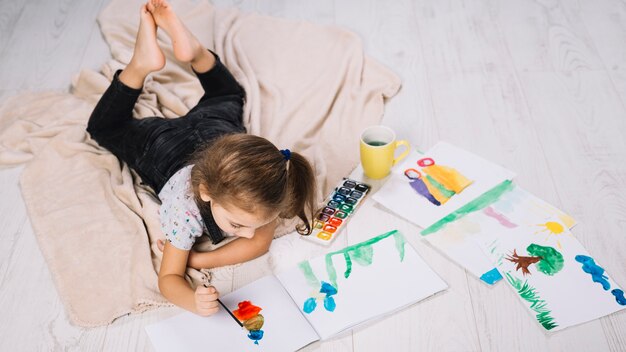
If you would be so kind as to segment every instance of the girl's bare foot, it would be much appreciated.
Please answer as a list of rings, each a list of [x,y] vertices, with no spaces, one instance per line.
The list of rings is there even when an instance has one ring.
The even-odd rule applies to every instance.
[[[164,0],[149,0],[147,4],[147,9],[152,15],[158,27],[162,28],[168,35],[171,39],[174,53],[174,55],[178,61],[191,63],[195,70],[199,72],[204,72],[209,70],[214,64],[214,56],[204,48],[197,39],[185,26],[180,20],[168,2]]]
[[[140,11],[140,22],[132,58],[127,66],[120,75],[119,78],[124,84],[133,88],[142,88],[146,76],[150,73],[162,69],[165,64],[165,57],[158,44],[156,38],[156,24],[145,4]]]
[[[179,19],[169,3],[164,0],[150,0],[147,4],[147,8],[152,15],[158,27],[162,28],[168,35],[171,38],[174,52],[176,59],[183,62],[191,62],[194,58],[203,48],[195,37],[189,31]]]

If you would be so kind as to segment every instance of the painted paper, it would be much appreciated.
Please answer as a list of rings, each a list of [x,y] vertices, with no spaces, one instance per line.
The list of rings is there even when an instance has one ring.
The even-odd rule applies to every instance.
[[[302,263],[297,267],[276,275],[321,338],[325,339],[337,333],[377,316],[392,312],[418,301],[446,288],[446,284],[434,273],[405,240],[404,236],[399,232],[394,230],[368,240]]]
[[[520,223],[518,227],[505,231],[496,231],[496,227],[487,228],[472,237],[488,256],[540,325],[546,330],[555,331],[604,316],[626,308],[622,288],[613,281],[603,267],[601,258],[594,258],[569,231],[568,225],[557,218],[544,218],[534,222]]]
[[[274,276],[267,276],[220,298],[223,303],[245,324],[245,328],[240,327],[227,312],[222,309],[212,316],[202,317],[189,312],[185,312],[145,328],[156,351],[203,351],[208,349],[214,351],[295,351],[319,339],[313,328],[309,324],[279,282]]]
[[[497,186],[421,232],[429,243],[441,251],[452,260],[463,267],[470,273],[489,284],[493,284],[503,279],[499,272],[494,266],[489,257],[484,254],[482,249],[470,238],[475,234],[481,233],[485,227],[501,233],[511,231],[520,226],[532,225],[532,231],[545,236],[558,236],[567,228],[575,226],[575,220],[564,212],[538,198],[508,180]],[[559,219],[559,223],[547,222],[543,220],[554,217]],[[561,222],[566,226],[561,228]],[[557,238],[557,248],[560,244]]]
[[[444,289],[448,286],[432,271],[405,240],[402,234],[394,230],[372,238],[368,240],[302,263],[278,275],[265,277],[219,298],[245,326],[241,328],[223,308],[210,317],[201,317],[188,311],[146,327],[148,335],[157,351],[191,351],[208,349],[218,351],[294,351],[320,339],[325,339],[365,321],[398,310]]]
[[[379,191],[372,196],[375,200],[407,220],[423,228],[427,228],[448,215],[491,189],[506,180],[510,180],[514,177],[514,173],[468,152],[444,142],[440,142],[422,156],[413,150],[401,163],[393,168],[388,180]]]
[[[251,301],[246,300],[238,303],[238,308],[231,313],[242,323],[244,328],[248,331],[247,337],[257,345],[264,335],[262,328],[264,324],[264,317],[260,313],[262,308],[254,305]]]

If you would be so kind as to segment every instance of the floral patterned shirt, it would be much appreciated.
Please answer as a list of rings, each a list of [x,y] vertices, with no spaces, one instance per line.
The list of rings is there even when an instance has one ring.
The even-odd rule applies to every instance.
[[[205,230],[205,225],[195,200],[191,184],[191,171],[193,164],[182,168],[173,175],[167,182],[159,193],[158,196],[162,203],[159,210],[161,226],[167,240],[175,247],[184,250],[190,250],[197,239],[202,235]]]

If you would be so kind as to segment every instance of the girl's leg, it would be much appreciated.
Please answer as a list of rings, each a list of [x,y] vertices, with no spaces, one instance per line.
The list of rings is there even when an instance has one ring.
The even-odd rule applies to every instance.
[[[119,76],[120,81],[129,87],[136,89],[142,88],[145,78],[152,72],[157,71],[163,68],[165,64],[165,58],[163,53],[158,45],[156,38],[157,27],[153,17],[144,4],[140,12],[140,23],[133,55],[129,63]]]
[[[96,106],[89,119],[87,130],[92,138],[134,169],[151,185],[156,184],[154,172],[141,166],[141,157],[155,130],[164,129],[167,121],[157,118],[146,118],[139,120],[133,118],[132,112],[146,77],[149,73],[161,69],[165,63],[165,58],[156,41],[156,24],[144,4],[140,12],[140,23],[133,55],[129,63],[125,69],[116,73],[111,84]]]
[[[177,60],[189,63],[199,79],[205,92],[204,96],[199,100],[201,102],[209,98],[221,96],[235,95],[242,99],[245,95],[245,92],[224,65],[220,62],[219,58],[210,51],[203,47],[196,37],[191,33],[181,21],[166,0],[150,0],[147,6],[153,17],[157,25],[165,31],[171,39],[173,47],[174,54]]]
[[[140,11],[140,23],[133,55],[127,67],[120,73],[116,74],[111,84],[96,106],[89,120],[87,129],[94,138],[102,134],[106,134],[107,130],[124,128],[124,124],[133,120],[132,111],[147,75],[151,72],[159,70],[165,65],[165,58],[156,41],[156,24],[144,4]]]

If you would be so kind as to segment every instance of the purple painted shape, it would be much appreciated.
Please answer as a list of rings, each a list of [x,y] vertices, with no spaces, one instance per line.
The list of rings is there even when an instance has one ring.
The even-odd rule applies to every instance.
[[[484,214],[495,219],[503,226],[509,228],[514,228],[518,226],[518,225],[513,223],[503,215],[497,212],[490,206],[483,210]]]
[[[420,179],[412,179],[410,183],[411,187],[419,194],[426,198],[427,199],[432,203],[438,206],[442,205],[441,204],[429,191],[427,187],[424,182]]]

